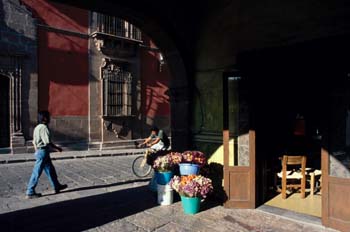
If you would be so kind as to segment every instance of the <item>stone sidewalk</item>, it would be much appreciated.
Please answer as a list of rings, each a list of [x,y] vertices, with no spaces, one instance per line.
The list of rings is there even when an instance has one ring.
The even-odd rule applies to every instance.
[[[201,203],[201,209],[199,213],[194,215],[188,215],[184,214],[178,195],[174,193],[174,203],[168,206],[161,206],[157,204],[157,195],[148,188],[148,180],[142,179],[137,180],[131,176],[125,178],[121,176],[128,172],[131,163],[134,156],[124,156],[136,152],[143,152],[142,149],[129,149],[125,151],[120,150],[110,151],[77,151],[57,153],[53,153],[52,157],[58,160],[54,165],[59,169],[61,178],[76,177],[74,183],[78,181],[77,185],[70,184],[68,189],[59,194],[53,194],[46,192],[42,198],[26,200],[20,188],[17,192],[21,194],[5,196],[1,198],[2,207],[0,213],[0,231],[106,231],[110,232],[115,231],[154,231],[158,232],[173,231],[204,231],[213,232],[236,231],[244,232],[249,231],[261,232],[288,231],[328,232],[333,230],[322,226],[319,219],[275,208],[264,206],[257,209],[227,209],[215,202],[207,200]],[[25,161],[34,161],[33,154],[22,154],[20,155],[4,155],[0,157],[4,170],[0,178],[10,178],[6,174],[6,170],[10,171],[14,177],[9,188],[12,188],[19,183],[21,178],[15,176],[26,170],[27,174],[19,175],[28,177],[32,164]],[[107,182],[91,184],[91,178],[101,177],[102,179],[110,175],[115,172],[116,177],[110,178]],[[106,165],[111,163],[112,169]],[[123,171],[118,174],[117,170]]]
[[[210,232],[224,232],[228,231],[245,232],[329,232],[334,230],[327,229],[320,225],[315,225],[277,215],[258,209],[253,210],[247,209],[227,209],[211,201],[202,202],[200,212],[194,215],[188,215],[184,214],[181,203],[177,196],[173,204],[166,206],[158,206],[156,199],[156,195],[148,190],[145,182],[120,186],[115,186],[110,190],[94,189],[86,189],[84,194],[77,194],[76,190],[66,192],[56,195],[48,196],[19,203],[23,209],[0,214],[1,231],[9,232],[14,231],[58,231],[127,232],[144,232],[148,231],[163,232],[189,232],[193,231]]]
[[[52,160],[74,159],[87,158],[105,157],[114,156],[129,155],[133,155],[144,154],[145,149],[141,148],[137,149],[123,149],[105,150],[99,151],[101,150],[90,150],[74,151],[52,152],[50,154]],[[34,162],[35,158],[33,153],[25,153],[21,154],[0,154],[0,164],[5,164],[25,162]]]

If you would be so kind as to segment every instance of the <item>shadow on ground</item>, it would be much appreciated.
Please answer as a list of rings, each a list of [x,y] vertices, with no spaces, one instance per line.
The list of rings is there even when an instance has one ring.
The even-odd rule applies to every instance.
[[[38,207],[21,210],[0,215],[0,219],[1,231],[80,231],[94,228],[113,221],[145,210],[153,207],[157,205],[155,194],[149,190],[147,186],[142,186],[108,193],[55,203]]]
[[[152,178],[145,178],[143,179],[138,179],[123,181],[115,183],[109,184],[100,185],[96,185],[81,187],[76,188],[72,189],[64,190],[60,193],[76,192],[77,191],[89,190],[102,188],[106,188],[118,186],[127,184],[131,184],[133,183],[149,181]],[[54,193],[50,194],[45,194],[45,196],[54,195],[56,194]]]

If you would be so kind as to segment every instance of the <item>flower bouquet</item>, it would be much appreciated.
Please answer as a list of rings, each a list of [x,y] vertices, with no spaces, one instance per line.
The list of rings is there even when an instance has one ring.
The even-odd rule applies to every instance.
[[[157,157],[154,162],[153,165],[153,167],[156,172],[156,180],[158,184],[162,185],[166,185],[170,180],[173,175],[173,174],[172,170],[175,164],[173,161],[172,156],[169,154],[166,155]]]
[[[199,212],[200,204],[202,198],[206,198],[209,193],[212,192],[213,188],[212,183],[210,179],[199,175],[189,175],[187,176],[174,176],[171,180],[169,184],[174,190],[180,194],[183,208],[186,214],[194,214]]]
[[[186,175],[197,174],[199,173],[199,169],[205,165],[207,161],[206,157],[205,156],[202,152],[198,151],[184,151],[186,152],[182,153],[182,159],[180,165],[179,163],[180,171],[181,175]]]
[[[177,165],[182,162],[183,158],[182,157],[182,153],[176,152],[170,152],[168,155],[170,156],[174,165]]]
[[[154,162],[153,165],[154,170],[158,171],[159,172],[164,172],[171,171],[175,164],[174,163],[172,158],[170,154],[168,154],[166,155],[157,157]]]
[[[190,175],[186,176],[174,176],[171,180],[169,184],[170,184],[172,188],[182,196],[189,197],[195,197],[206,198],[208,194],[212,191],[213,188],[211,179],[204,177],[200,175]]]

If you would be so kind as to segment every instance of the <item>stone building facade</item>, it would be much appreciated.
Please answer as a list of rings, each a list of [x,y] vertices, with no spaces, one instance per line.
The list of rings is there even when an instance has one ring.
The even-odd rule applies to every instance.
[[[38,91],[37,87],[38,83],[37,66],[37,35],[36,21],[32,16],[31,12],[17,1],[0,1],[0,33],[1,38],[0,43],[0,60],[1,102],[0,113],[1,123],[0,148],[1,152],[25,152],[25,139],[31,136],[33,126],[36,120],[34,119],[37,112]]]
[[[47,1],[17,0],[13,1],[1,1],[1,52],[0,56],[1,86],[1,126],[7,129],[1,130],[1,153],[18,153],[32,150],[31,142],[32,132],[35,125],[38,110],[49,110],[52,117],[50,125],[55,142],[69,149],[98,149],[134,146],[134,140],[147,136],[152,125],[156,125],[170,133],[170,113],[167,93],[169,73],[161,57],[160,51],[147,36],[131,23],[118,18]],[[157,112],[153,112],[154,107]]]

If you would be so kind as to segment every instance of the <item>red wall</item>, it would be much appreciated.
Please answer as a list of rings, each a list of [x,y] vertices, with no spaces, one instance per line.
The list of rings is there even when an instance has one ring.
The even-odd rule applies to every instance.
[[[142,93],[142,112],[148,117],[154,118],[156,116],[170,116],[170,106],[168,89],[170,78],[170,74],[167,65],[163,65],[161,73],[159,70],[159,52],[154,51],[146,49],[141,50],[141,71]],[[143,39],[144,45],[151,47],[156,48],[156,47],[148,37],[144,36]]]
[[[38,28],[38,61],[39,83],[39,110],[47,109],[55,116],[88,116],[88,40],[87,36],[88,30],[88,11],[49,2],[42,0],[22,0],[38,19],[40,24],[46,25],[58,29],[62,29],[62,31],[57,31],[40,26]],[[83,36],[64,32],[71,31],[86,34]]]

